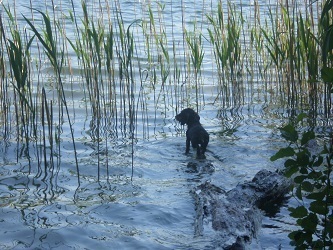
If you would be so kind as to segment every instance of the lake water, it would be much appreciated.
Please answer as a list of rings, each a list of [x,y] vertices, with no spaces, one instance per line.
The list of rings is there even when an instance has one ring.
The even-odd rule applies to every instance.
[[[207,172],[191,168],[189,163],[197,162],[194,151],[185,156],[185,129],[175,121],[176,108],[194,106],[193,98],[194,92],[188,87],[183,97],[181,90],[173,93],[180,96],[165,95],[168,89],[173,90],[177,84],[171,81],[162,92],[160,101],[156,101],[159,91],[147,90],[145,100],[139,99],[139,84],[135,93],[138,114],[134,142],[125,131],[126,115],[119,117],[119,125],[109,126],[102,122],[106,128],[96,131],[96,117],[92,116],[91,105],[86,97],[84,78],[80,72],[80,62],[73,60],[71,67],[65,66],[68,72],[63,74],[64,79],[69,79],[64,86],[69,102],[69,111],[72,119],[78,163],[78,168],[75,163],[69,125],[66,120],[61,126],[61,146],[52,157],[53,164],[43,164],[43,140],[28,145],[17,141],[15,126],[6,126],[11,122],[0,120],[0,145],[0,249],[215,249],[214,241],[217,235],[213,230],[205,230],[202,236],[194,236],[194,200],[190,192],[193,188],[207,180],[227,190],[234,188],[238,183],[251,180],[258,171],[264,168],[274,171],[282,166],[282,161],[270,162],[269,158],[285,143],[280,137],[278,127],[287,122],[291,111],[286,104],[265,89],[269,83],[263,83],[258,74],[244,77],[241,97],[231,93],[229,102],[224,103],[217,97],[218,89],[217,78],[212,61],[213,56],[209,43],[204,40],[205,55],[202,68],[200,94],[200,121],[210,134],[210,141],[206,161],[212,164],[214,171]],[[194,25],[207,25],[205,15],[214,13],[217,1],[187,1],[164,1],[163,21],[168,40],[170,54],[172,50],[172,39],[178,47],[176,54],[182,57],[184,49],[182,27],[182,17],[189,31]],[[274,212],[265,216],[258,236],[249,249],[292,249],[287,235],[295,228],[295,222],[288,216],[287,205],[294,202],[291,198]],[[110,4],[113,15],[117,5],[122,10],[121,14],[126,27],[138,19],[147,19],[148,13],[141,11],[146,8],[148,1],[116,1]],[[59,118],[50,67],[45,56],[41,76],[34,75],[45,87],[50,99],[55,98],[54,106],[55,122]],[[30,18],[30,10],[20,1],[15,1],[17,20],[23,27],[27,27],[21,13]],[[88,1],[89,13],[97,18],[100,10],[98,1]],[[57,6],[56,11],[68,13],[72,8],[71,1],[62,1]],[[266,7],[274,5],[269,1],[258,1],[264,17]],[[33,7],[45,11],[45,1],[34,1]],[[251,3],[241,5],[246,15],[251,15]],[[73,26],[68,25],[67,36],[71,39],[75,39]],[[134,31],[137,49],[143,46],[139,34]],[[136,56],[141,57],[141,63],[146,64],[145,52],[138,50]],[[77,15],[82,15],[81,5],[76,1]],[[154,14],[158,17],[157,5],[153,3]],[[136,72],[135,81],[140,82],[140,74]],[[13,107],[9,118],[15,120]],[[6,19],[5,11],[0,9],[5,23]],[[73,51],[69,48],[69,55],[75,57]],[[38,13],[34,12],[36,20],[40,20]],[[207,35],[207,29],[203,26],[202,32]],[[46,155],[50,159],[50,152],[48,147]],[[182,65],[182,75],[187,72]],[[117,112],[123,113],[120,105]],[[50,12],[52,4],[47,7]]]

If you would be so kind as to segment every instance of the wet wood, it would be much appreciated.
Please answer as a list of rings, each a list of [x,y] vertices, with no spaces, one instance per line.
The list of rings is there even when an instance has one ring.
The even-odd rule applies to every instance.
[[[226,192],[220,187],[218,187],[208,182],[202,184],[193,190],[196,205],[195,234],[198,236],[202,235],[207,231],[214,231],[216,235],[215,247],[222,249],[244,249],[251,243],[253,238],[256,238],[261,225],[262,217],[262,212],[260,208],[268,204],[273,204],[280,200],[289,192],[291,184],[290,180],[278,173],[265,170],[260,170],[251,181],[240,184],[230,191]]]

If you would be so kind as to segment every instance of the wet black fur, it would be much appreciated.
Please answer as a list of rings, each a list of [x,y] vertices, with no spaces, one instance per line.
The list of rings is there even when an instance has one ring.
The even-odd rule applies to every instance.
[[[209,135],[205,129],[204,129],[200,123],[200,117],[194,110],[190,108],[187,108],[183,110],[182,109],[181,113],[177,114],[175,118],[176,120],[180,122],[181,126],[187,124],[188,128],[186,132],[186,154],[189,153],[190,143],[191,142],[193,147],[197,149],[197,158],[205,158],[205,153],[209,140]]]

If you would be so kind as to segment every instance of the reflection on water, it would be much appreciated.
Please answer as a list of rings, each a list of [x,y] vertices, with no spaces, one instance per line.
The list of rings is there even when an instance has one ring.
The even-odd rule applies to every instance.
[[[230,190],[242,181],[251,179],[259,169],[265,168],[274,170],[277,166],[270,162],[269,158],[275,151],[279,143],[276,126],[272,126],[271,118],[266,117],[259,106],[252,107],[251,111],[245,110],[219,111],[207,108],[200,113],[201,121],[211,136],[205,167],[199,169],[195,159],[195,151],[191,151],[189,156],[184,155],[185,140],[184,136],[174,136],[175,131],[148,141],[140,141],[135,145],[134,156],[134,174],[131,182],[131,144],[120,147],[111,147],[101,152],[100,159],[108,155],[108,165],[97,164],[97,152],[94,143],[77,142],[80,157],[80,174],[78,178],[74,162],[66,162],[65,159],[71,159],[69,151],[67,158],[64,154],[58,168],[46,166],[40,167],[36,164],[6,164],[1,169],[1,210],[0,219],[2,226],[1,248],[17,247],[22,248],[102,248],[117,247],[124,249],[214,249],[215,232],[206,230],[202,236],[194,237],[193,221],[195,212],[190,192],[192,188],[207,180],[221,187],[225,190]],[[262,232],[254,247],[272,247],[276,249],[280,244],[284,250],[288,248],[287,235],[293,227],[293,222],[286,216],[288,213],[283,204],[281,211],[277,211],[276,215],[264,219]],[[178,131],[182,131],[177,123],[165,125]]]

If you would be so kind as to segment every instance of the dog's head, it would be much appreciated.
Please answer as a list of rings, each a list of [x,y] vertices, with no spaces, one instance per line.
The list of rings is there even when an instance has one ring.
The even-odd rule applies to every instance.
[[[200,117],[194,110],[190,108],[187,108],[183,110],[182,109],[181,113],[177,114],[175,118],[178,121],[183,125],[185,124],[190,125],[196,123],[200,121]]]

